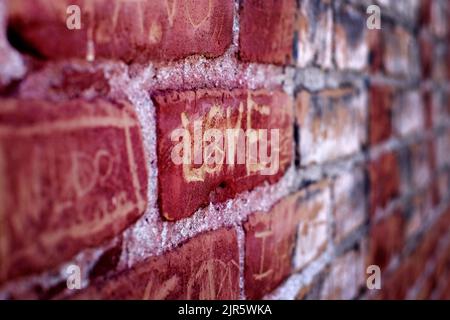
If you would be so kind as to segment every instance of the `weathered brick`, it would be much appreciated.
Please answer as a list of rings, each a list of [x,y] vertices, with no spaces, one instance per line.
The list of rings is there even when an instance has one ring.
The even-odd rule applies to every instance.
[[[436,82],[442,82],[442,83],[446,82],[450,75],[449,70],[448,63],[448,59],[450,52],[449,48],[444,45],[437,45],[434,53],[431,74],[431,79]]]
[[[433,35],[437,37],[444,38],[448,33],[449,28],[448,21],[449,7],[447,1],[437,0],[421,0],[420,13],[420,22],[422,27],[426,27]]]
[[[413,186],[417,189],[424,188],[428,186],[431,181],[432,175],[432,168],[430,156],[429,143],[418,143],[411,146],[412,164],[412,169],[413,177],[412,175]]]
[[[257,299],[268,293],[278,286],[292,271],[292,257],[294,253],[294,268],[302,268],[325,249],[327,240],[328,228],[326,221],[328,212],[330,208],[330,193],[328,184],[322,182],[299,192],[284,199],[278,203],[267,213],[258,212],[251,215],[244,225],[246,235],[245,242],[245,287],[247,297],[251,299]]]
[[[298,35],[297,42],[297,66],[302,67],[314,64],[318,65],[324,68],[331,68],[333,51],[332,45],[333,25],[333,16],[331,3],[327,1],[317,0],[306,0],[300,2],[300,7],[297,18],[296,30]]]
[[[371,226],[370,232],[368,265],[378,265],[382,271],[386,267],[387,267],[392,257],[400,252],[403,246],[404,240],[404,219],[401,212],[397,211],[375,224]]]
[[[296,0],[269,0],[265,1],[253,0],[242,0],[240,7],[240,13],[239,54],[241,60],[251,62],[256,62],[280,64],[289,64],[292,62],[293,42],[296,6]]]
[[[410,203],[411,209],[410,207],[411,212],[405,227],[405,233],[408,238],[414,236],[423,229],[425,221],[431,212],[433,208],[433,190],[430,188],[419,193],[413,196]]]
[[[236,90],[230,91],[205,89],[194,91],[162,93],[154,97],[157,112],[158,124],[157,134],[158,138],[159,196],[161,213],[167,220],[175,220],[189,216],[199,208],[209,204],[222,202],[243,191],[250,190],[264,182],[274,183],[281,177],[291,162],[292,154],[292,102],[286,94],[278,91],[271,92],[263,90],[257,91]],[[191,151],[191,158],[179,164],[173,160],[173,153],[180,154],[185,149]],[[219,130],[223,138],[217,137],[217,144],[212,143],[213,139],[205,140],[204,134],[211,133],[210,129]],[[239,134],[240,139],[233,142],[232,135],[228,135],[226,129],[243,129]],[[188,138],[171,138],[177,129],[188,133]],[[212,153],[205,152],[215,146],[219,152]],[[252,155],[253,151],[258,146],[258,154]],[[177,150],[179,145],[183,146],[181,151]],[[188,147],[184,148],[183,143],[187,143]],[[216,158],[216,165],[212,162]],[[265,131],[266,137],[262,135]]]
[[[445,92],[437,90],[435,90],[430,94],[432,95],[431,100],[431,125],[442,125],[446,123],[446,122],[450,120],[450,103],[449,94]]]
[[[394,100],[393,113],[393,121],[394,131],[397,136],[404,137],[425,130],[425,119],[426,117],[424,108],[422,102],[420,91],[410,90],[398,94]]]
[[[369,56],[369,48],[367,36],[366,17],[358,11],[347,5],[340,5],[337,9],[335,23],[334,27],[335,37],[334,53],[336,64],[339,69],[363,70],[367,65]]]
[[[439,172],[438,179],[438,184],[439,196],[441,199],[445,199],[450,193],[450,174],[449,170],[441,170],[441,172]]]
[[[381,14],[387,16],[399,21],[403,21],[409,24],[416,24],[417,20],[421,2],[421,0],[369,0],[368,3],[369,4],[375,3],[381,7]]]
[[[352,171],[346,173],[338,177],[334,183],[333,187],[334,207],[333,207],[335,222],[335,231],[334,238],[336,242],[340,242],[353,231],[363,224],[366,219],[366,180],[364,172],[361,168],[353,168]]]
[[[25,72],[25,67],[23,62],[21,58],[17,52],[13,50],[8,41],[6,31],[6,25],[7,5],[6,0],[0,0],[0,67],[0,90],[5,86],[9,84],[13,81],[23,76]]]
[[[300,92],[297,97],[296,104],[296,115],[300,130],[300,149],[301,165],[304,166],[315,163],[323,163],[358,152],[366,141],[366,131],[367,105],[366,107],[367,96],[365,92],[360,89],[352,88],[342,88],[344,89],[326,90],[316,94],[311,94],[305,91]]]
[[[329,271],[329,267],[327,267],[321,272],[313,277],[313,278],[309,283],[302,285],[295,298],[297,300],[316,300],[320,299],[320,296],[324,279],[328,273]]]
[[[438,168],[445,166],[450,164],[450,157],[448,156],[450,148],[450,130],[446,130],[448,131],[443,132],[436,137],[436,159]]]
[[[347,300],[354,299],[357,295],[360,288],[365,282],[365,270],[364,255],[361,250],[351,250],[333,261],[330,271],[324,281],[321,293],[321,299],[334,300]]]
[[[369,48],[369,69],[370,73],[375,74],[378,72],[382,72],[384,67],[383,66],[383,58],[384,44],[382,34],[379,29],[367,30],[367,41]]]
[[[252,299],[258,299],[270,292],[280,284],[290,273],[292,269],[292,264],[291,259],[294,247],[298,221],[297,202],[299,195],[298,193],[284,199],[278,203],[267,213],[258,212],[249,216],[248,221],[244,224],[245,234],[245,253],[246,251],[244,272],[245,278],[245,289],[247,298]]]
[[[398,157],[395,153],[391,152],[392,153],[385,153],[376,160],[372,160],[369,164],[370,198],[370,215],[373,217],[378,209],[385,208],[389,202],[399,196],[400,188],[400,175]]]
[[[367,40],[370,50],[370,69],[372,73],[380,72],[397,78],[414,77],[419,77],[421,66],[419,56],[419,39],[417,39],[403,27],[399,25],[394,26],[387,24],[383,24],[381,30],[369,30]]]
[[[392,133],[392,119],[393,89],[388,86],[373,85],[370,87],[369,106],[369,140],[371,145],[383,142],[389,139]]]
[[[239,258],[236,231],[223,228],[202,234],[191,239],[179,247],[160,256],[152,257],[123,272],[95,283],[80,293],[73,297],[77,299],[142,299],[146,300],[177,299],[213,300],[218,299],[239,299]]]
[[[297,199],[298,211],[300,221],[298,228],[294,258],[294,268],[301,269],[305,267],[322,253],[326,249],[329,235],[329,217],[331,213],[331,194],[329,186],[327,182],[321,182],[310,187]]]
[[[0,281],[17,276],[41,271],[54,266],[77,253],[83,248],[98,245],[122,231],[142,214],[146,206],[147,177],[145,160],[139,124],[131,106],[126,103],[113,104],[101,101],[86,102],[78,100],[56,104],[34,100],[2,100],[0,112],[0,169],[2,177],[0,191],[1,206],[0,211],[0,244]]]
[[[421,63],[422,77],[425,78],[429,78],[432,72],[433,61],[434,53],[434,45],[433,40],[430,36],[430,35],[422,31],[419,37],[419,41],[421,57]]]
[[[387,27],[382,29],[383,53],[383,61],[384,71],[389,75],[397,77],[417,77],[420,73],[419,46],[416,39],[404,28],[398,25],[392,28]]]
[[[107,58],[144,62],[149,59],[160,60],[174,60],[194,54],[202,54],[209,57],[215,57],[221,55],[231,43],[232,33],[234,2],[230,0],[172,1],[155,0],[151,1],[136,0],[132,1],[112,0],[97,0],[93,1],[83,0],[70,1],[66,0],[51,1],[45,0],[19,0],[11,2],[10,18],[12,31],[41,56],[52,59],[75,57],[84,59]],[[82,28],[78,30],[70,30],[66,25],[68,5],[78,5],[82,12]]]
[[[405,259],[407,260],[402,261],[399,267],[392,274],[388,275],[382,279],[381,289],[377,292],[378,298],[386,300],[400,300],[406,299],[408,291],[414,284],[412,276],[415,268],[414,262],[409,259]]]

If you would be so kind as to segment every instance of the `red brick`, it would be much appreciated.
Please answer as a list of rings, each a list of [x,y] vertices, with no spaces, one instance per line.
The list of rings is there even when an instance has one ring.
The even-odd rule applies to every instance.
[[[400,190],[400,176],[398,158],[395,153],[386,153],[381,156],[377,160],[373,160],[369,165],[370,195],[370,213],[372,217],[376,214],[377,209],[382,209],[392,200],[399,196]]]
[[[26,70],[23,62],[20,56],[11,46],[8,41],[7,36],[7,4],[8,4],[6,0],[0,0],[0,67],[0,92],[13,81],[18,79],[24,75]]]
[[[422,32],[419,37],[419,41],[421,56],[422,77],[425,78],[429,78],[431,74],[433,61],[434,51],[433,39],[431,39],[429,35],[423,32]]]
[[[158,122],[158,162],[159,200],[161,212],[167,220],[176,220],[190,216],[198,209],[211,203],[219,203],[234,197],[238,193],[249,190],[265,182],[274,183],[281,177],[291,162],[292,154],[292,104],[287,95],[281,92],[235,90],[204,90],[177,92],[168,92],[156,95],[154,99],[156,106]],[[231,164],[226,156],[233,154],[226,149],[224,163],[218,164],[206,163],[203,156],[194,164],[195,154],[202,155],[194,145],[194,140],[198,140],[194,128],[196,123],[202,125],[202,134],[208,129],[219,129],[225,138],[224,130],[234,128],[241,129],[248,133],[250,129],[266,129],[268,134],[268,150],[273,140],[272,128],[279,131],[279,164],[277,169],[275,153],[273,160],[264,161],[258,155],[258,166],[251,163],[247,156],[239,163]],[[176,152],[175,147],[181,140],[172,141],[171,136],[175,129],[188,128],[191,139],[191,164],[176,164],[172,159],[172,152]],[[265,172],[260,169],[268,167],[272,163],[274,170]],[[238,152],[238,156],[244,156],[244,152]],[[248,141],[241,132],[240,137]],[[224,138],[224,147],[228,139]],[[258,148],[262,146],[259,139]],[[211,143],[203,143],[204,147]]]
[[[327,184],[321,183],[292,195],[279,202],[267,213],[258,212],[251,215],[244,225],[246,235],[245,240],[245,287],[247,298],[258,299],[270,292],[280,284],[293,270],[292,259],[294,253],[295,268],[300,268],[304,266],[324,250],[326,246],[327,234],[326,214],[330,208],[330,193]]]
[[[231,43],[233,19],[234,2],[230,0],[171,1],[159,0],[146,1],[100,0],[91,1],[85,0],[70,1],[66,0],[55,1],[41,0],[18,0],[12,2],[10,18],[12,30],[31,48],[43,57],[53,59],[74,57],[85,58],[88,53],[88,46],[91,40],[96,58],[108,58],[144,62],[149,59],[160,60],[172,60],[182,58],[192,54],[202,54],[212,58],[221,55]],[[66,25],[66,8],[70,5],[79,5],[82,11],[82,30],[69,30]]]
[[[369,45],[367,35],[366,16],[346,5],[340,5],[337,9],[334,30],[335,49],[334,54],[335,59],[338,69],[343,69],[362,70],[367,66],[369,55]]]
[[[425,129],[425,120],[426,116],[420,92],[417,90],[409,90],[398,94],[394,100],[393,113],[393,119],[394,133],[400,137],[405,137],[416,133],[421,132]]]
[[[313,0],[300,1],[300,8],[297,15],[296,30],[298,34],[297,45],[298,50],[297,57],[297,65],[300,67],[316,64],[324,68],[331,68],[332,64],[333,48],[332,49],[333,19],[332,6],[330,2]]]
[[[304,166],[315,163],[322,163],[350,155],[359,151],[366,140],[366,125],[367,111],[366,102],[367,98],[365,92],[354,88],[344,88],[333,90],[326,90],[316,94],[311,94],[305,91],[301,91],[298,95],[296,101],[296,116],[300,129],[300,149],[301,165]]]
[[[325,279],[321,293],[321,299],[334,300],[348,300],[356,298],[360,288],[365,284],[365,270],[364,255],[361,250],[351,250],[333,261],[330,271]]]
[[[425,125],[426,129],[431,129],[433,126],[433,100],[433,96],[430,90],[426,89],[422,91],[422,99],[424,108],[425,116]]]
[[[293,41],[296,5],[296,0],[268,0],[264,1],[254,0],[241,0],[240,14],[239,55],[241,60],[251,62],[255,62],[281,64],[290,64],[292,61]]]
[[[202,234],[191,239],[179,247],[160,256],[150,258],[125,271],[93,284],[74,298],[79,299],[142,299],[146,300],[177,299],[213,300],[218,299],[235,300],[239,298],[239,257],[236,232],[230,229],[220,229]]]
[[[387,267],[392,257],[400,252],[404,243],[404,221],[401,212],[397,211],[385,218],[374,225],[372,225],[370,231],[369,252],[368,265],[378,265],[382,271]]]
[[[392,115],[393,93],[393,88],[386,86],[374,85],[370,87],[369,106],[369,136],[370,144],[373,145],[386,141],[390,138],[392,131]]]
[[[335,231],[334,238],[336,242],[339,242],[346,238],[349,234],[363,224],[366,219],[366,181],[364,173],[360,168],[353,168],[352,172],[347,172],[339,176],[335,181],[333,187],[334,206],[333,209],[335,221]]]
[[[121,232],[142,214],[146,206],[147,173],[139,124],[131,106],[126,103],[113,104],[101,101],[86,102],[79,100],[56,104],[34,100],[2,100],[0,112],[0,163],[1,179],[0,196],[2,205],[0,212],[0,244],[0,281],[52,267],[71,257],[85,247],[95,246]]]

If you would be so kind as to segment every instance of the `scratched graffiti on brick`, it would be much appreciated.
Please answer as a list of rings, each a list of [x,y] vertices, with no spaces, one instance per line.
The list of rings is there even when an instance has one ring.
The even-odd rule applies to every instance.
[[[249,190],[266,181],[272,183],[278,180],[290,164],[292,157],[292,103],[287,95],[278,91],[271,92],[263,90],[255,91],[237,89],[231,90],[203,90],[179,92],[167,92],[153,96],[157,112],[158,158],[160,194],[160,207],[164,218],[171,220],[189,216],[199,208],[208,204],[222,202],[245,190]]]
[[[11,23],[16,31],[42,55],[51,58],[65,58],[70,57],[85,58],[89,61],[99,58],[119,58],[129,61],[149,59],[166,60],[175,60],[192,54],[201,53],[213,58],[223,53],[232,41],[233,1],[213,0],[190,1],[170,0],[147,1],[141,0],[79,0],[75,1],[61,0],[18,0],[11,3]],[[81,29],[75,28],[76,14],[73,10],[77,5],[81,10]],[[67,9],[70,5],[72,10],[67,16]],[[42,35],[52,33],[51,39]]]
[[[0,235],[3,245],[1,264],[2,273],[11,276],[38,270],[51,266],[75,253],[82,247],[97,244],[118,232],[139,216],[145,210],[146,170],[143,166],[143,153],[137,121],[130,110],[103,103],[93,104],[75,101],[58,106],[58,114],[52,109],[53,105],[42,102],[22,101],[2,101],[7,108],[0,111],[1,120],[16,117],[15,125],[0,120],[0,145],[2,149],[2,168],[4,180],[1,192],[5,200],[6,211],[15,213],[3,218],[5,231]],[[27,125],[28,111],[32,108],[41,108],[33,125]],[[93,143],[85,144],[86,139]],[[64,249],[59,247],[64,243]]]

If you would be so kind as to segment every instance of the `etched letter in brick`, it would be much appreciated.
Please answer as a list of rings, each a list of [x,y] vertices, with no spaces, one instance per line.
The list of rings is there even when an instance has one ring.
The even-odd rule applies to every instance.
[[[212,58],[221,55],[231,43],[234,3],[230,0],[199,0],[195,1],[173,0],[80,0],[76,1],[62,0],[16,0],[11,2],[10,26],[34,51],[47,58],[54,59],[72,57],[92,59],[97,58],[109,58],[143,62],[149,59],[162,60],[172,60],[182,58],[192,54],[202,54]],[[78,30],[69,30],[66,25],[67,7],[74,4],[78,5],[82,12],[82,28]]]

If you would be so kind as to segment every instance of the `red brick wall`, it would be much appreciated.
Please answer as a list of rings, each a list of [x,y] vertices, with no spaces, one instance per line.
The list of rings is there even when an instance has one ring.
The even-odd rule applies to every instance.
[[[110,299],[361,299],[450,299],[450,45],[450,5],[446,0],[372,1],[381,6],[381,30],[369,30],[366,26],[368,0],[276,0],[123,1],[115,0],[0,0],[0,299]],[[251,163],[245,152],[241,163],[238,154],[232,163],[210,164],[194,146],[190,164],[173,162],[176,142],[171,134],[180,127],[201,140],[205,129],[269,130],[271,142],[278,141],[276,170],[269,171],[268,162]],[[80,6],[82,30],[68,30],[66,23],[68,5]],[[381,290],[371,290],[366,286],[367,266],[378,265],[381,271]],[[66,269],[74,264],[81,269],[81,290],[68,289]],[[247,151],[255,144],[246,141]]]

